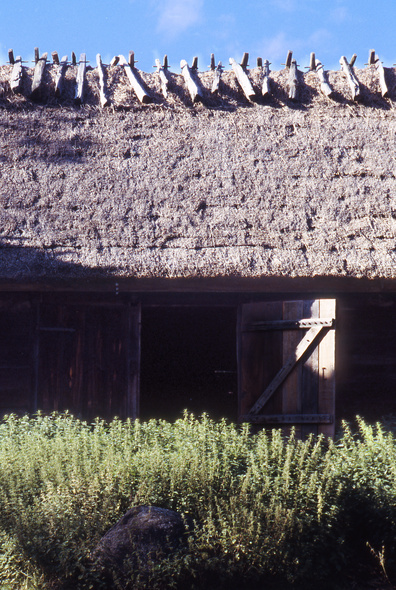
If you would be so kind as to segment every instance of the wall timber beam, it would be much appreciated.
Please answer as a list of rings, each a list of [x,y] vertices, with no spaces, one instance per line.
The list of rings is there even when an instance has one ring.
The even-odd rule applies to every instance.
[[[126,75],[135,93],[139,100],[143,104],[147,104],[152,102],[152,99],[149,95],[145,90],[137,77],[135,72],[135,68],[130,65],[123,55],[119,55],[119,63],[124,69]],[[133,61],[134,64],[134,58]]]
[[[41,58],[37,59],[34,71],[33,81],[32,85],[31,96],[32,99],[38,98],[40,96],[43,79],[47,60],[48,54],[44,53]],[[35,60],[38,55],[38,50],[39,49],[35,48]]]
[[[190,96],[193,103],[203,100],[203,92],[202,87],[198,80],[192,76],[191,71],[193,69],[195,70],[197,63],[193,64],[192,68],[189,67],[186,60],[181,60],[180,64],[181,70],[182,75],[185,81]]]
[[[239,64],[232,58],[229,59],[229,62],[234,72],[238,82],[242,89],[246,97],[249,101],[253,101],[256,97],[255,91],[246,72],[246,68],[249,54],[245,53],[242,60],[241,64]]]
[[[98,53],[96,56],[96,61],[98,70],[99,80],[99,94],[101,107],[103,108],[110,105],[110,101],[108,96],[108,92],[106,84],[107,80],[106,73],[102,63],[101,55]]]
[[[353,100],[358,100],[361,96],[361,91],[359,82],[356,77],[353,70],[353,64],[357,58],[354,55],[349,64],[348,63],[346,57],[342,56],[340,59],[340,63],[343,70],[347,77],[348,83],[350,87]]]

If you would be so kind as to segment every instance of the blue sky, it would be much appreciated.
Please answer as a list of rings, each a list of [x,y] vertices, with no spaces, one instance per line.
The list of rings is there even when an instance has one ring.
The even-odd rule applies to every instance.
[[[96,54],[100,52],[104,63],[108,63],[113,56],[133,49],[140,69],[150,73],[156,57],[162,58],[167,52],[172,71],[180,71],[180,60],[185,59],[190,63],[194,55],[199,56],[199,70],[205,70],[210,60],[210,53],[214,52],[216,61],[221,60],[228,68],[229,56],[239,61],[244,51],[250,52],[250,66],[254,67],[257,55],[270,60],[273,70],[280,69],[290,48],[302,68],[308,65],[310,52],[314,51],[327,69],[339,69],[339,57],[358,53],[357,66],[362,67],[367,62],[369,50],[374,48],[387,67],[396,62],[396,0],[270,0],[118,0],[114,2],[98,0],[67,0],[63,3],[52,0],[20,0],[16,2],[1,0],[0,21],[0,64],[7,63],[9,47],[25,60],[33,59],[35,45],[49,54],[55,50],[61,55],[85,52],[93,66]]]

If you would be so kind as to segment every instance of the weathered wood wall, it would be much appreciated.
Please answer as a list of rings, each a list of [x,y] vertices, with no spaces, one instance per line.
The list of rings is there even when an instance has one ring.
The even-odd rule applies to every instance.
[[[0,414],[15,412],[33,412],[37,407],[46,411],[70,409],[73,413],[89,418],[99,414],[105,418],[139,414],[139,381],[140,349],[136,344],[139,340],[140,312],[136,295],[65,294],[1,293],[0,298]],[[348,294],[337,296],[336,345],[336,415],[338,424],[342,418],[351,419],[357,414],[375,420],[396,411],[396,294]],[[209,304],[203,296],[194,298],[194,309],[199,310],[199,301],[205,302],[207,312],[198,313],[194,330],[207,321],[209,329],[191,334],[191,345],[196,345],[197,367],[201,362],[203,372],[210,347],[204,342],[220,346],[223,338],[227,343],[230,359],[234,347],[236,368],[236,312],[241,294],[231,298],[218,293]],[[143,313],[143,332],[147,326],[143,344],[148,350],[149,340],[156,338],[156,323],[161,314],[172,308],[172,318],[182,317],[183,298],[180,293],[168,299],[157,312]],[[186,347],[182,342],[189,330],[173,329],[170,318],[160,324],[169,343],[168,361],[175,350],[180,356]],[[155,414],[155,398],[143,400],[145,417]],[[230,314],[224,313],[224,330],[219,328],[215,306],[230,309]],[[167,365],[166,358],[160,366],[149,354],[143,362],[162,372]],[[265,354],[271,360],[276,346],[262,352],[256,347],[253,354]],[[208,395],[206,408],[209,413],[215,408],[213,399]],[[170,407],[174,401],[168,388],[164,403]],[[151,292],[146,299],[154,310],[155,296]],[[253,376],[259,391],[261,375]],[[144,395],[150,395],[146,380]],[[266,370],[273,371],[273,359]],[[248,301],[249,295],[244,293],[243,302]],[[218,327],[210,329],[210,322]],[[274,397],[273,404],[281,403]],[[184,320],[177,325],[183,327]]]

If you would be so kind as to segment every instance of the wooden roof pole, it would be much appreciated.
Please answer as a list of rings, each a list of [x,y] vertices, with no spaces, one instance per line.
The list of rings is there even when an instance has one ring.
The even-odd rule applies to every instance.
[[[361,91],[359,82],[356,77],[353,70],[353,65],[356,59],[356,54],[354,54],[349,65],[345,56],[340,57],[340,62],[342,69],[346,75],[351,91],[353,100],[358,100],[361,96]]]
[[[161,90],[164,97],[167,98],[170,79],[168,68],[168,64],[167,55],[165,55],[163,64],[162,66],[158,57],[155,61],[155,67],[157,67],[157,71],[159,75],[161,86]]]
[[[119,55],[119,64],[122,65],[132,87],[138,98],[141,103],[146,104],[151,103],[152,99],[144,89],[140,83],[134,71],[134,59],[129,61],[133,61],[133,66],[130,65],[123,55]]]
[[[86,53],[80,54],[80,59],[78,69],[76,82],[75,99],[74,99],[76,104],[82,104],[84,99],[84,87],[85,83],[86,63]]]
[[[35,61],[36,63],[34,71],[31,94],[31,98],[35,98],[39,96],[43,80],[48,54],[44,53],[39,59],[38,54],[39,56],[38,48],[35,48]]]
[[[203,97],[202,87],[201,86],[196,79],[193,78],[191,74],[191,69],[197,69],[193,65],[197,66],[197,58],[194,58],[192,68],[189,67],[186,60],[181,60],[180,65],[182,74],[187,86],[187,88],[193,103],[195,102],[202,101]]]
[[[66,69],[68,57],[66,54],[65,56],[63,56],[60,62],[57,66],[55,82],[55,93],[56,97],[60,97],[62,93],[63,86],[63,82]]]
[[[334,94],[333,90],[328,81],[327,73],[324,70],[322,63],[318,60],[317,59],[315,60],[316,72],[318,77],[320,81],[320,89],[323,94],[329,98],[331,98]]]
[[[102,108],[110,105],[106,83],[106,76],[101,57],[99,53],[96,55],[96,59],[99,77],[100,97],[100,103]]]
[[[232,58],[229,59],[229,62],[244,93],[247,99],[250,101],[254,100],[256,98],[256,94],[245,70],[247,66],[247,63],[249,54],[245,53],[242,60],[241,64],[239,64]]]

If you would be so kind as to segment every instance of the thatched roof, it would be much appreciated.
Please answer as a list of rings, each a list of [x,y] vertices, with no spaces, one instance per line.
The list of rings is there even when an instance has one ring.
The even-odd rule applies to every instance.
[[[54,67],[48,66],[40,104],[27,99],[33,72],[27,69],[22,95],[12,95],[8,84],[12,66],[0,67],[0,281],[29,281],[46,278],[79,277],[307,277],[320,276],[339,277],[396,278],[396,167],[395,69],[386,70],[391,91],[389,99],[382,99],[374,66],[355,72],[362,86],[362,101],[353,103],[344,73],[329,71],[329,79],[336,92],[333,100],[322,97],[315,72],[299,75],[303,86],[298,103],[287,99],[287,71],[273,72],[273,97],[250,104],[244,97],[231,71],[224,72],[219,96],[210,96],[212,73],[198,74],[207,89],[203,104],[191,105],[182,77],[172,73],[172,88],[166,101],[161,95],[158,74],[141,74],[153,97],[153,104],[140,105],[120,67],[107,69],[111,106],[102,110],[99,105],[97,69],[88,70],[85,104],[80,109],[73,105],[75,68],[69,67],[64,98],[56,100],[53,93]],[[258,83],[258,70],[252,70],[249,75]]]

